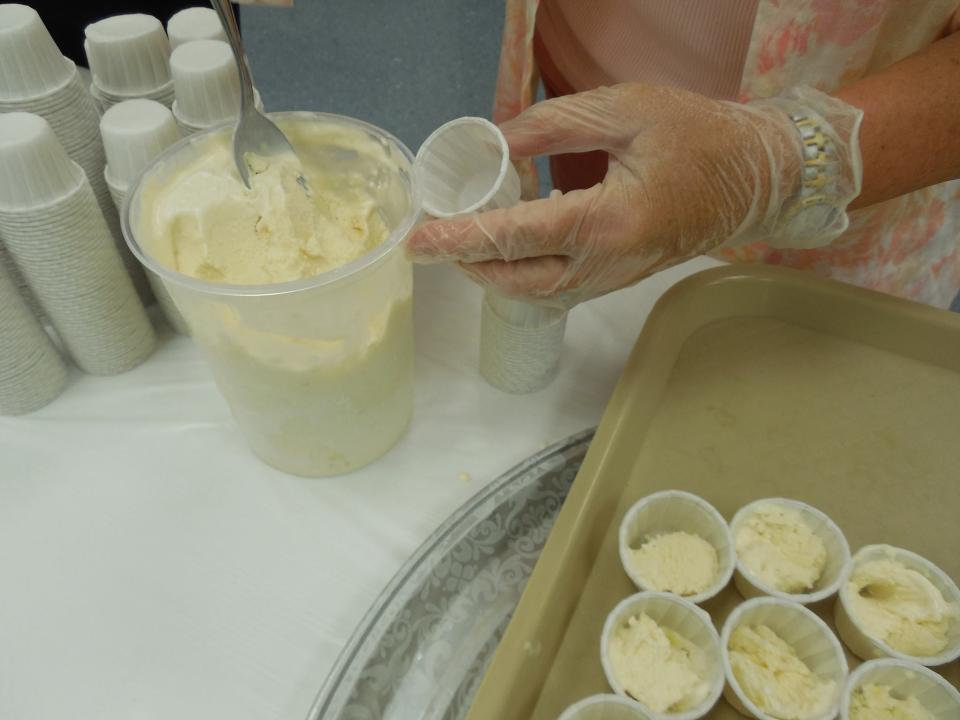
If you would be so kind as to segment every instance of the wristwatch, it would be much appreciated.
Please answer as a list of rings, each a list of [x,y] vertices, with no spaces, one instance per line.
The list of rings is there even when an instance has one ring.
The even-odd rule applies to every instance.
[[[839,160],[834,142],[824,131],[818,118],[812,114],[790,113],[789,117],[798,130],[803,148],[803,159],[802,182],[799,195],[788,214],[791,219],[803,213],[800,225],[806,233],[815,234],[831,226],[845,211],[841,205],[838,185],[840,170]]]

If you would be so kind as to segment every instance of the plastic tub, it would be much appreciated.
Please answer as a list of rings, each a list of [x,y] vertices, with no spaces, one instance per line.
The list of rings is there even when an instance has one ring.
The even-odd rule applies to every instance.
[[[389,235],[380,246],[350,263],[308,279],[265,285],[210,284],[172,270],[172,250],[149,236],[140,223],[141,192],[168,179],[186,161],[197,156],[214,134],[232,132],[232,123],[183,139],[159,156],[133,184],[122,214],[124,234],[132,251],[148,269],[161,278],[210,363],[216,381],[250,447],[265,462],[281,470],[303,476],[324,476],[345,473],[370,463],[388,451],[405,432],[413,409],[412,269],[401,246],[420,209],[412,178],[413,155],[401,142],[387,132],[358,120],[320,113],[292,112],[272,115],[289,134],[300,157],[315,157],[330,174],[363,178],[378,201]],[[344,152],[337,139],[372,139],[375,152]]]

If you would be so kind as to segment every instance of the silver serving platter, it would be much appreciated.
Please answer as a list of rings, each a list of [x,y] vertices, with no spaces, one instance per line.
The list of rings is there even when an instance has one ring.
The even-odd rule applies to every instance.
[[[542,451],[494,481],[455,512],[407,561],[371,608],[340,655],[311,708],[308,720],[455,720],[465,717],[480,681],[522,593],[594,434],[588,429]]]

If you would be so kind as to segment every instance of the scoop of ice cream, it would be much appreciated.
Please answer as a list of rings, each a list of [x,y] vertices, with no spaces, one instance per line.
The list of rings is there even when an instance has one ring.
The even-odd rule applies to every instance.
[[[812,589],[823,572],[827,558],[826,548],[823,542],[806,523],[800,511],[785,505],[769,503],[758,505],[740,524],[734,538],[737,555],[744,567],[755,577],[773,589],[789,593],[802,593]]]
[[[614,631],[609,647],[609,658],[615,676],[628,694],[656,712],[677,712],[693,708],[703,701],[709,691],[707,660],[705,653],[695,645],[668,628],[660,625],[644,613],[632,617]]]
[[[901,698],[894,697],[889,686],[877,684],[865,684],[857,688],[851,696],[849,716],[850,720],[935,720],[935,716],[927,710],[915,696],[908,696]]]
[[[897,651],[910,655],[924,657],[938,654],[946,647],[951,624],[958,619],[958,608],[947,601],[933,583],[919,572],[892,558],[883,558],[866,562],[855,568],[847,582],[849,611],[870,635],[881,640]]]
[[[693,595],[704,591],[714,582],[719,570],[719,562],[716,549],[708,542],[696,534],[679,531],[652,536],[637,549],[629,551],[630,562],[635,572],[651,590],[675,593],[681,595]]]
[[[212,282],[236,284],[267,284],[307,278],[349,263],[382,243],[388,232],[372,196],[361,189],[323,182],[323,169],[287,156],[251,159],[251,188],[246,188],[238,175],[227,141],[210,139],[204,153],[182,167],[162,185],[146,186],[141,204],[150,210],[152,243],[167,247],[175,269],[184,274]],[[308,192],[296,182],[302,170],[312,191]]]
[[[823,713],[831,704],[836,688],[834,681],[818,677],[799,657],[796,650],[766,625],[741,625],[731,634],[728,646],[730,663],[733,673],[746,696],[763,711],[782,720],[803,720]]]

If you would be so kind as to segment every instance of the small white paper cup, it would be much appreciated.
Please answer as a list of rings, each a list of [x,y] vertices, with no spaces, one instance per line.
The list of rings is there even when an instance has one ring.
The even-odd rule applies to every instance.
[[[947,601],[960,609],[960,590],[957,585],[946,573],[933,563],[919,555],[908,550],[887,545],[870,545],[862,548],[854,555],[841,582],[838,601],[835,606],[835,619],[838,633],[843,641],[856,656],[865,660],[887,657],[911,661],[927,666],[939,666],[960,658],[960,616],[955,618],[948,634],[948,644],[938,655],[922,657],[909,655],[893,648],[881,639],[872,635],[853,614],[850,603],[850,591],[848,582],[858,568],[868,561],[890,558],[923,575],[936,587]]]
[[[108,109],[100,119],[99,127],[106,155],[106,160],[109,171],[107,175],[108,186],[113,184],[125,189],[157,155],[180,138],[180,133],[171,111],[162,104],[152,100],[136,99],[116,104]]]
[[[707,541],[716,550],[718,559],[718,571],[714,582],[702,592],[683,598],[697,605],[713,598],[729,583],[735,564],[735,555],[729,527],[721,515],[710,503],[696,495],[682,491],[666,490],[646,496],[633,505],[625,514],[619,529],[619,554],[623,568],[636,587],[642,591],[660,591],[651,587],[635,572],[630,561],[630,552],[640,547],[648,537],[670,532],[683,531],[697,535]]]
[[[734,675],[729,657],[729,642],[734,631],[742,625],[766,625],[782,639],[794,648],[798,656],[816,676],[834,681],[835,685],[834,697],[826,712],[805,720],[830,720],[836,716],[848,671],[848,667],[843,649],[839,641],[824,621],[807,608],[799,604],[767,596],[749,599],[733,610],[724,624],[721,635],[722,655],[727,684],[724,690],[724,697],[741,714],[761,720],[778,720],[757,706],[745,693]]]
[[[16,112],[0,114],[0,209],[11,210],[22,210],[41,206],[65,197],[77,189],[85,179],[83,169],[70,159],[48,123],[40,116],[28,113]]]
[[[414,174],[420,189],[423,209],[434,217],[451,217],[462,214],[512,206],[519,202],[521,195],[520,179],[510,160],[509,149],[505,138],[497,126],[482,117],[463,117],[448,122],[436,129],[420,146],[414,164]]]
[[[192,7],[179,11],[170,17],[166,26],[167,33],[171,49],[175,49],[184,43],[197,40],[227,40],[222,25],[215,11],[208,7]]]
[[[94,83],[102,93],[127,99],[156,92],[171,82],[169,62],[170,46],[162,24],[155,17],[144,14],[126,14],[109,17],[87,26],[85,30],[85,48]]]
[[[170,61],[175,90],[178,115],[186,124],[194,126],[208,126],[221,123],[237,117],[240,107],[240,80],[232,50],[226,42],[219,40],[195,40],[180,45],[171,55]]]
[[[559,716],[558,720],[651,720],[649,716],[638,703],[626,698],[611,694],[601,694],[588,697],[570,706]]]
[[[9,101],[46,98],[55,93],[68,82],[74,70],[73,64],[62,55],[40,17],[34,9],[22,4],[10,3],[0,5],[0,100]]]
[[[666,593],[642,592],[629,597],[620,602],[609,614],[604,625],[601,638],[601,663],[610,687],[618,695],[632,700],[617,679],[610,656],[610,646],[614,632],[632,617],[645,614],[659,625],[672,631],[684,638],[703,651],[707,661],[709,675],[706,679],[709,685],[709,689],[703,701],[696,707],[677,713],[658,713],[640,703],[649,717],[658,720],[669,718],[671,720],[695,720],[705,716],[718,701],[724,686],[724,674],[719,637],[709,615],[697,606],[678,596]]]
[[[863,685],[874,684],[888,686],[894,697],[902,698],[914,696],[926,710],[938,720],[955,720],[960,717],[960,693],[956,688],[937,673],[914,662],[890,658],[867,661],[850,673],[841,702],[841,720],[849,720],[852,700],[855,691]]]
[[[767,498],[754,501],[741,508],[735,515],[730,523],[731,535],[735,551],[738,530],[758,507],[766,505],[786,506],[799,512],[807,526],[823,541],[827,555],[825,566],[813,589],[806,593],[790,593],[775,589],[754,575],[738,555],[736,561],[736,571],[734,575],[734,582],[738,590],[745,599],[766,595],[807,605],[822,601],[837,592],[850,560],[849,544],[840,528],[826,514],[810,505],[796,500],[784,498]]]

